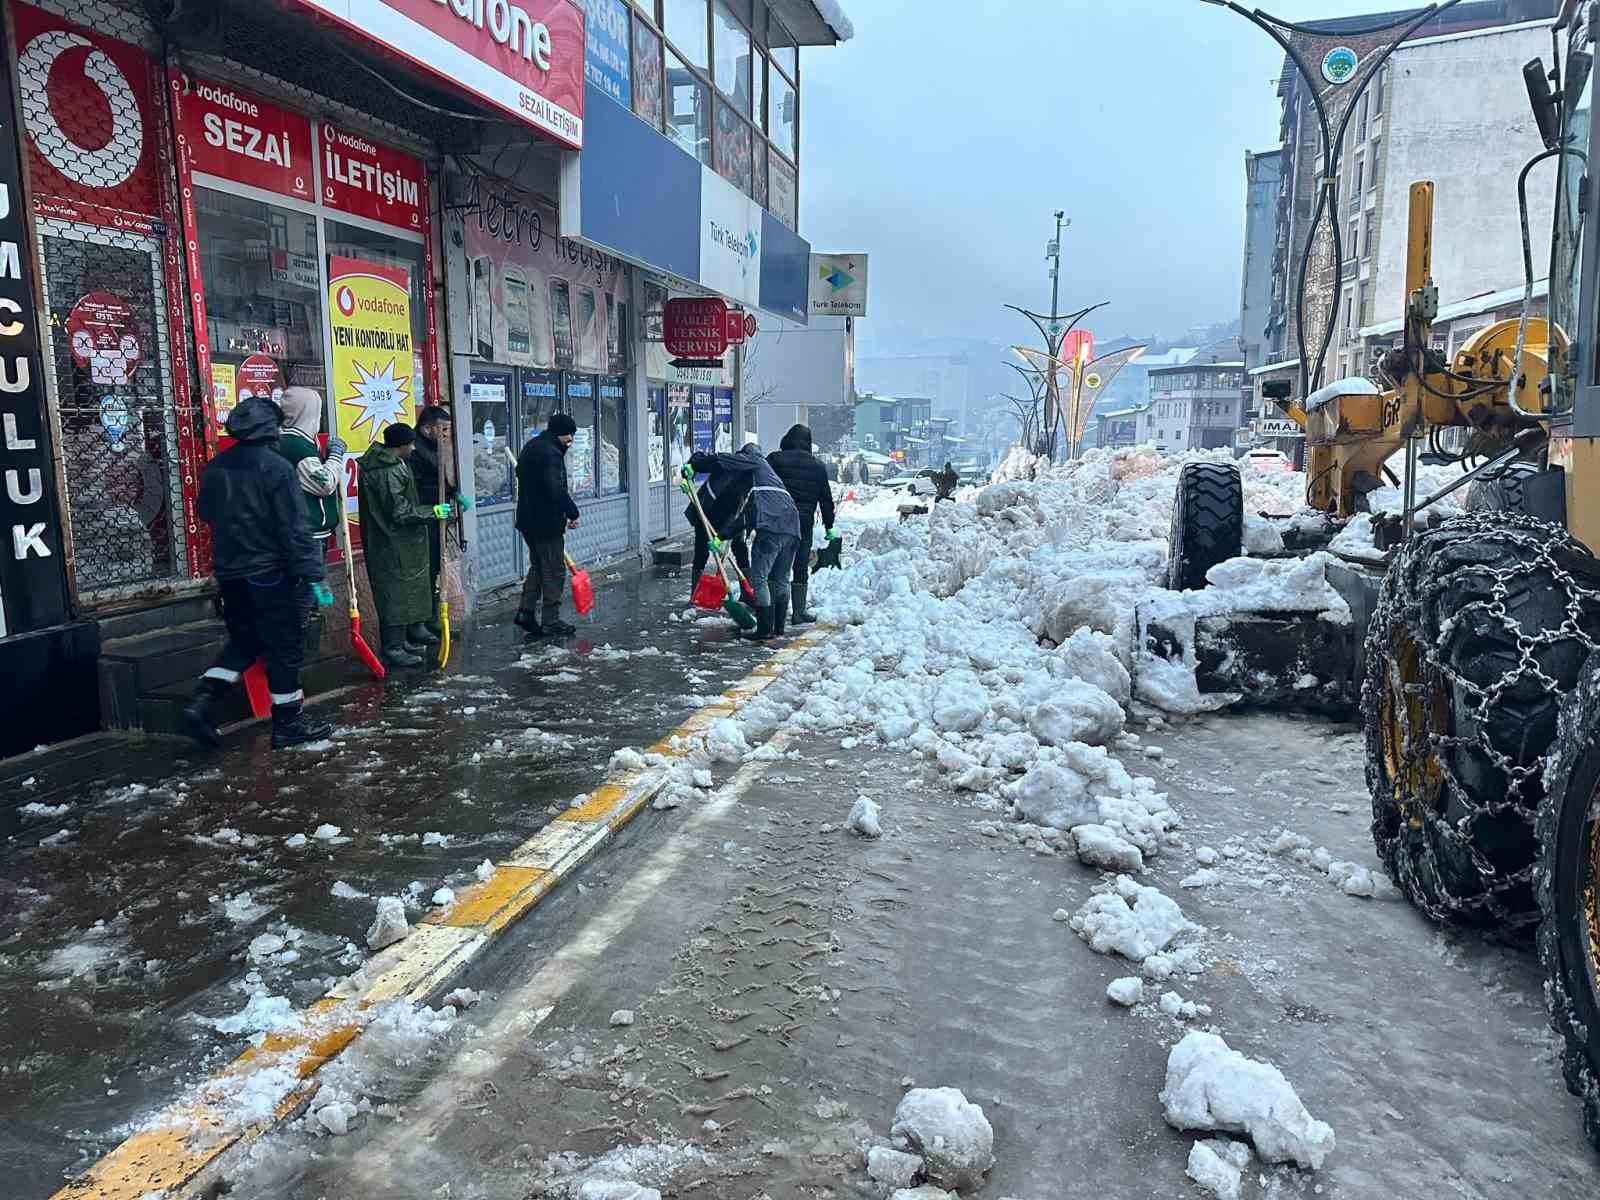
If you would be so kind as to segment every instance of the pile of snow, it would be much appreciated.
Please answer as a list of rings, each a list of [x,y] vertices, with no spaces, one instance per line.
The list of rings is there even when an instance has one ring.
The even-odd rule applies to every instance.
[[[993,1131],[980,1106],[969,1101],[958,1088],[944,1087],[936,1088],[914,1088],[906,1093],[896,1110],[890,1137],[898,1148],[921,1157],[928,1181],[946,1188],[963,1190],[978,1188],[993,1165]]]
[[[860,795],[856,800],[848,816],[847,823],[850,829],[864,837],[877,838],[882,836],[879,807],[876,803],[865,795]]]
[[[1219,1200],[1240,1200],[1244,1172],[1250,1165],[1252,1157],[1248,1144],[1228,1139],[1204,1139],[1193,1143],[1185,1172],[1201,1189]]]
[[[373,950],[380,950],[405,938],[409,932],[409,924],[407,920],[404,901],[398,897],[389,896],[378,899],[374,920],[366,933],[367,945]]]
[[[1115,954],[1134,962],[1141,963],[1167,949],[1181,936],[1196,929],[1184,916],[1178,905],[1156,888],[1142,885],[1126,875],[1118,875],[1110,887],[1095,894],[1071,917],[1070,926],[1096,952],[1105,955]]]
[[[1311,1117],[1288,1081],[1275,1066],[1245,1057],[1215,1034],[1193,1030],[1169,1054],[1165,1085],[1160,1094],[1167,1123],[1177,1129],[1229,1132],[1248,1136],[1265,1163],[1293,1162],[1303,1168],[1318,1169],[1336,1145],[1331,1127]]]

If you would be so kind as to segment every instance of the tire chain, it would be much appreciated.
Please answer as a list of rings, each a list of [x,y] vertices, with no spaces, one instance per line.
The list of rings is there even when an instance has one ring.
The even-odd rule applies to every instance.
[[[1554,679],[1536,661],[1536,651],[1570,639],[1592,654],[1600,645],[1593,630],[1600,630],[1600,588],[1587,585],[1559,562],[1557,550],[1584,553],[1565,530],[1519,512],[1471,512],[1414,538],[1399,554],[1384,582],[1365,648],[1369,663],[1383,663],[1391,651],[1382,634],[1400,623],[1419,628],[1421,613],[1447,582],[1432,574],[1430,549],[1435,542],[1490,542],[1517,547],[1525,555],[1512,567],[1463,566],[1449,576],[1465,571],[1492,578],[1489,601],[1474,601],[1444,621],[1432,642],[1418,645],[1424,684],[1409,686],[1420,693],[1424,729],[1412,730],[1409,709],[1403,704],[1395,715],[1402,731],[1400,778],[1420,778],[1431,755],[1449,792],[1466,812],[1455,822],[1410,796],[1400,799],[1400,822],[1419,818],[1433,843],[1451,842],[1465,852],[1486,886],[1481,896],[1454,896],[1441,876],[1435,879],[1440,901],[1435,903],[1417,878],[1415,861],[1404,853],[1393,856],[1401,888],[1416,905],[1438,922],[1459,920],[1463,914],[1486,913],[1507,928],[1522,928],[1537,922],[1538,912],[1506,903],[1507,894],[1534,881],[1538,856],[1516,872],[1503,872],[1480,849],[1476,828],[1488,820],[1511,816],[1527,827],[1532,841],[1541,800],[1545,753],[1522,765],[1494,746],[1488,734],[1488,718],[1503,695],[1530,678],[1552,694],[1571,688],[1573,682]],[[1454,624],[1473,610],[1488,614],[1505,630],[1515,630],[1519,663],[1486,688],[1463,676],[1445,659],[1444,648]],[[1565,594],[1565,619],[1558,627],[1526,631],[1510,615],[1505,606],[1515,580],[1545,572]],[[1508,782],[1502,799],[1476,796],[1461,781],[1443,752],[1453,746],[1467,747],[1491,763]],[[1426,728],[1432,698],[1441,687],[1459,698],[1460,712],[1475,719],[1475,735],[1462,736]],[[1376,712],[1386,674],[1382,669],[1367,672],[1363,710]],[[1394,787],[1375,763],[1368,771],[1374,798],[1392,796]]]

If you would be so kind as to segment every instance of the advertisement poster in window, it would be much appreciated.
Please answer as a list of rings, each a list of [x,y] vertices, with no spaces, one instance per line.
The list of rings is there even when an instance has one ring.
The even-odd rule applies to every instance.
[[[601,495],[616,494],[627,490],[627,389],[625,377],[603,377],[599,380],[600,442],[600,456],[599,469]]]
[[[571,494],[578,498],[596,495],[595,432],[596,413],[594,381],[592,377],[567,374],[564,381],[565,411],[572,416],[577,426],[572,445],[568,449],[565,461]]]
[[[586,42],[585,73],[587,82],[597,87],[616,103],[628,107],[631,101],[629,58],[629,16],[626,0],[582,0],[586,13],[585,34]]]
[[[693,438],[689,386],[682,384],[669,384],[667,390],[668,412],[668,441],[669,459],[673,477],[677,477],[693,452]]]
[[[662,47],[661,39],[643,21],[634,21],[633,26],[633,56],[631,65],[632,75],[633,109],[635,115],[658,131],[664,130]]]
[[[662,386],[653,385],[648,389],[650,430],[648,445],[648,478],[650,483],[659,483],[665,481],[667,454],[666,400],[666,389]]]
[[[413,421],[412,373],[413,353],[408,271],[350,258],[330,257],[328,314],[332,337],[331,376],[337,436],[349,445],[351,470],[346,493],[347,509],[356,520],[356,459],[381,437],[388,424]]]
[[[734,392],[730,389],[715,389],[714,394],[715,447],[717,452],[732,452],[734,448],[733,441],[733,416]]]
[[[797,177],[795,169],[775,150],[769,149],[770,211],[791,230],[797,229]]]
[[[715,449],[715,423],[713,395],[710,389],[694,388],[692,394],[693,446],[695,452],[707,452]]]
[[[717,166],[720,173],[746,193],[751,193],[752,135],[750,126],[738,116],[733,108],[719,98],[716,105],[715,129]]]
[[[610,358],[608,312],[627,299],[627,276],[620,260],[559,238],[556,209],[529,195],[473,175],[453,179],[453,194],[459,197],[462,241],[469,269],[468,314],[473,354],[483,362],[544,369],[562,367],[599,372],[608,369]]]
[[[474,376],[469,386],[472,428],[473,479],[477,504],[484,507],[511,503],[513,498],[511,465],[506,455],[511,433],[511,415],[506,377]]]

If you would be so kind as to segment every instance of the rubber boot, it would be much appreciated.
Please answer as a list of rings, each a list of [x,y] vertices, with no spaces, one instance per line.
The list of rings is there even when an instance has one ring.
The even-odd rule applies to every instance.
[[[575,635],[577,631],[575,626],[556,617],[545,621],[543,627],[545,635],[555,637],[562,637]]]
[[[275,749],[282,749],[325,738],[333,731],[331,723],[310,718],[305,715],[302,701],[294,701],[287,704],[273,705],[271,745]]]
[[[790,599],[788,595],[774,598],[773,619],[773,634],[775,638],[784,636],[787,628]]]
[[[441,598],[437,590],[433,594],[431,611],[432,615],[423,623],[426,629],[438,640],[442,640],[442,626],[438,616]]]
[[[219,679],[203,677],[197,682],[189,704],[183,708],[183,715],[190,734],[201,745],[211,749],[220,748],[221,738],[213,717],[212,705],[221,699],[230,686]]]
[[[535,614],[520,610],[516,613],[513,624],[522,629],[529,638],[538,638],[544,636],[545,631],[536,618]]]
[[[799,582],[792,585],[793,601],[790,624],[797,626],[816,622],[815,616],[807,610],[808,592],[808,582]]]
[[[381,648],[381,657],[387,665],[395,667],[413,667],[422,665],[422,658],[407,648],[405,627],[397,625],[380,625]]]
[[[406,627],[404,633],[405,639],[409,646],[430,647],[439,646],[441,638],[430,630],[424,622],[416,622]]]
[[[754,630],[741,632],[740,636],[746,639],[754,641],[770,641],[773,636],[773,625],[774,611],[772,605],[756,607],[757,626]]]

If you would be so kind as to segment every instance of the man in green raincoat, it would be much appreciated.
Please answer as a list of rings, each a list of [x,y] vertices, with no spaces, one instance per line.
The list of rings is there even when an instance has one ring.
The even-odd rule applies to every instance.
[[[416,483],[406,461],[415,447],[415,432],[408,424],[396,423],[385,427],[382,444],[375,443],[360,457],[359,502],[360,526],[367,571],[379,617],[382,658],[390,666],[417,666],[424,660],[414,651],[439,642],[424,625],[431,615],[432,593],[429,523],[449,518],[453,510],[451,504],[428,505],[419,499]]]

